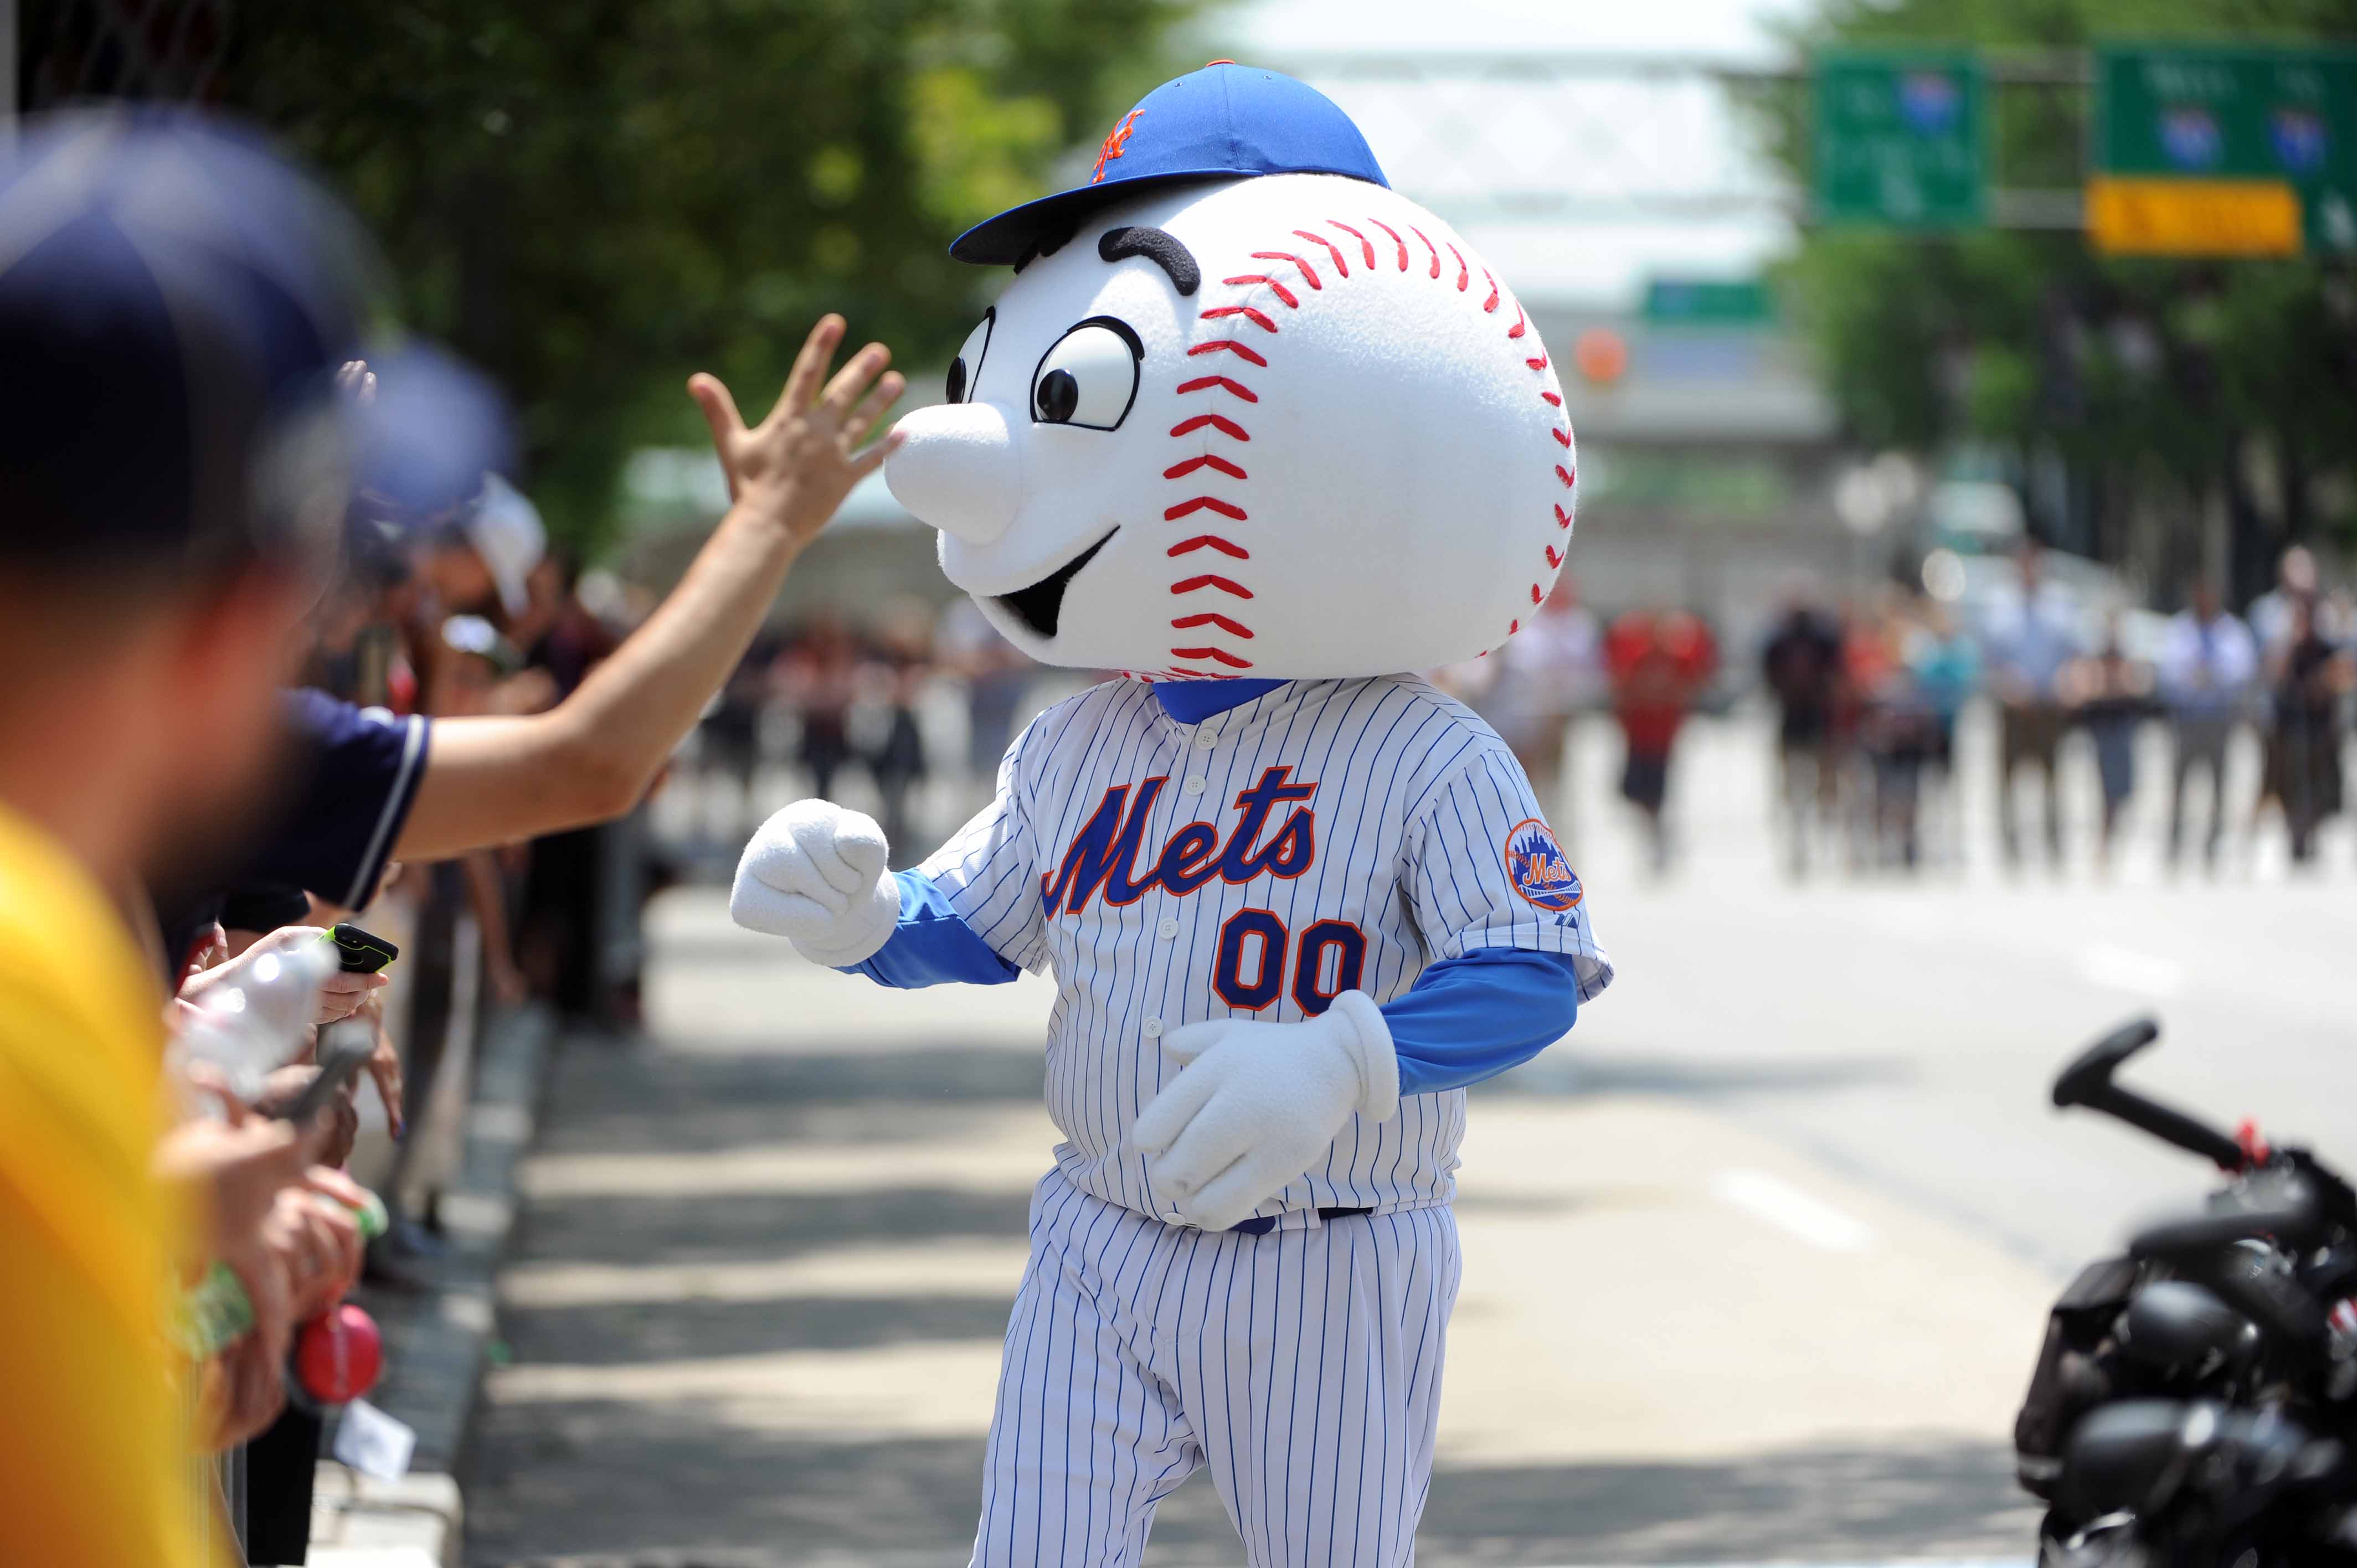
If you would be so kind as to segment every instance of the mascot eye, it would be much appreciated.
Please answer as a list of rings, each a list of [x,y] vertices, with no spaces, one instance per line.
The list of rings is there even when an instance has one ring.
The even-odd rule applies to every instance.
[[[1032,409],[1036,421],[1112,431],[1121,424],[1135,395],[1143,348],[1133,328],[1113,317],[1094,317],[1075,326],[1042,356],[1032,386]]]
[[[952,403],[966,403],[973,396],[986,353],[995,322],[994,306],[969,334],[948,371],[945,389],[947,401]]]

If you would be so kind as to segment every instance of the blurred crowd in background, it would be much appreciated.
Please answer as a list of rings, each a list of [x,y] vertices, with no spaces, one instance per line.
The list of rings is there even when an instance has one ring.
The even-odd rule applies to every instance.
[[[1982,849],[2007,866],[2063,866],[2071,829],[2085,835],[2096,870],[2110,871],[2139,789],[2166,796],[2163,862],[2217,875],[2244,866],[2270,835],[2296,868],[2316,865],[2322,829],[2341,812],[2357,670],[2357,599],[2301,545],[2283,553],[2276,586],[2237,610],[2203,577],[2183,584],[2179,607],[2165,614],[2058,581],[2049,551],[2023,542],[1972,603],[1890,581],[1844,586],[1791,576],[1756,647],[1729,647],[1699,612],[1671,605],[1591,609],[1569,573],[1533,623],[1495,654],[1426,674],[1480,714],[1512,746],[1566,840],[1625,826],[1657,871],[1676,858],[1674,760],[1687,725],[1764,716],[1773,738],[1760,765],[1773,771],[1774,820],[1761,822],[1789,874],[1880,875],[1960,868],[1972,852],[1960,803],[1958,726],[1976,706],[1991,718],[1995,837]],[[754,825],[784,800],[814,793],[877,808],[900,865],[920,862],[986,795],[1000,756],[1024,720],[1086,677],[1032,665],[962,598],[937,611],[904,599],[861,623],[824,613],[763,635],[706,715],[691,753],[697,784],[663,816],[670,875],[722,874]],[[1577,757],[1607,751],[1620,823],[1574,790]],[[2091,757],[2092,794],[2066,798],[2072,748]],[[2240,737],[2256,748],[2256,775],[2239,779],[2231,760]]]

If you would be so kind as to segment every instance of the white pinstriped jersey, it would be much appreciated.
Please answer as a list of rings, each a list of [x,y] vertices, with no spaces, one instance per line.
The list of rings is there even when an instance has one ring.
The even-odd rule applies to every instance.
[[[1555,951],[1573,957],[1583,1002],[1603,989],[1612,973],[1523,771],[1508,748],[1476,714],[1416,677],[1292,682],[1191,726],[1171,718],[1145,682],[1114,680],[1043,712],[1008,749],[994,801],[921,867],[966,923],[1005,959],[1059,981],[1047,1046],[1047,1105],[1063,1138],[1055,1160],[1073,1187],[1110,1202],[1166,1219],[1172,1211],[1124,1138],[1142,1108],[1178,1069],[1162,1056],[1160,1036],[1183,1025],[1225,1015],[1297,1022],[1353,987],[1384,1004],[1406,993],[1428,964],[1491,947]],[[1352,1119],[1322,1161],[1256,1212],[1265,1215],[1329,1207],[1419,1208],[1450,1200],[1465,1114],[1463,1090],[1406,1096],[1392,1120]]]

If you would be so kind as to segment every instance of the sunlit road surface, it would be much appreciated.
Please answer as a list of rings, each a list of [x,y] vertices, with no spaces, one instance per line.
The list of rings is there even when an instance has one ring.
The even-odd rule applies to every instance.
[[[2084,868],[2007,881],[1983,855],[1923,882],[1785,877],[1769,843],[1764,731],[1745,725],[1695,730],[1676,786],[1685,865],[1656,882],[1604,803],[1614,748],[1601,732],[1579,753],[1575,855],[1621,979],[1556,1049],[1476,1095],[1458,1211],[1467,1256],[1420,1560],[1431,1563],[2019,1562],[2036,1516],[2010,1483],[2009,1425],[2053,1287],[2137,1215],[2199,1194],[2201,1168],[2132,1134],[2046,1108],[2050,1072],[2078,1043],[2140,1007],[2158,1004],[2169,1036],[2130,1073],[2159,1092],[2357,1157],[2357,881],[2343,841],[2325,881],[2289,886],[2270,860],[2219,884],[2169,880],[2143,850],[2102,886]],[[528,1178],[519,1254],[502,1280],[502,1327],[514,1357],[489,1383],[470,1479],[469,1559],[489,1563],[899,1564],[963,1562],[1006,1308],[1021,1265],[1024,1204],[1054,1136],[1038,1102],[1045,983],[895,995],[802,964],[783,946],[734,931],[718,894],[698,890],[658,904],[647,1044],[568,1050]],[[1165,1505],[1148,1562],[1233,1564],[1243,1556],[1209,1487],[1197,1480]],[[1967,838],[1985,845],[1986,797],[1966,798]]]

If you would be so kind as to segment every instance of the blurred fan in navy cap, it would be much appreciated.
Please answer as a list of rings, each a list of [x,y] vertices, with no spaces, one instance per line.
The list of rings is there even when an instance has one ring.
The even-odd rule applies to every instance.
[[[313,1147],[295,1128],[271,1123],[165,1142],[162,1004],[137,885],[227,845],[262,796],[293,635],[329,560],[348,495],[335,369],[353,354],[367,301],[359,231],[328,197],[244,134],[185,117],[113,111],[37,121],[0,160],[0,1385],[10,1390],[10,1436],[0,1440],[0,1502],[13,1555],[28,1562],[192,1565],[211,1560],[192,1491],[191,1440],[166,1335],[170,1282],[188,1262],[225,1259],[257,1305],[257,1324],[224,1361],[225,1426],[267,1419],[291,1321],[285,1261],[240,1214],[300,1176]],[[160,1145],[209,1222],[191,1234],[155,1174]]]
[[[66,731],[42,750],[52,783],[88,793],[89,775],[113,779],[133,832],[106,832],[113,871],[169,872],[203,848],[174,822],[204,822],[216,843],[250,811],[274,726],[271,692],[292,626],[320,587],[348,503],[347,424],[334,373],[356,353],[368,295],[361,231],[333,199],[245,134],[174,113],[79,113],[30,126],[0,177],[0,645],[12,677],[0,701],[12,756],[36,717]],[[93,746],[105,766],[77,767]]]

